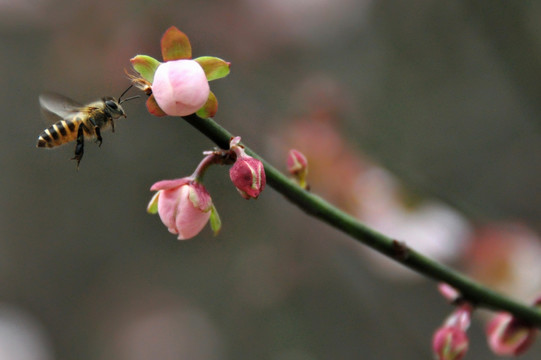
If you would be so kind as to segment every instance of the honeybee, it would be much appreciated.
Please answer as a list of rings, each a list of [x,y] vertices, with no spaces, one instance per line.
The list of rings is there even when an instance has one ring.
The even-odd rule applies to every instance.
[[[100,147],[102,142],[101,130],[104,130],[110,127],[114,133],[114,120],[122,117],[127,118],[126,114],[121,104],[126,101],[139,97],[135,96],[124,99],[122,98],[132,86],[130,86],[121,95],[117,101],[114,97],[106,96],[96,101],[86,105],[82,105],[67,97],[54,93],[43,93],[39,98],[42,113],[45,119],[54,123],[38,136],[37,147],[49,148],[53,148],[70,142],[76,140],[75,153],[72,159],[77,161],[77,170],[84,153],[84,138],[95,138],[95,141]]]

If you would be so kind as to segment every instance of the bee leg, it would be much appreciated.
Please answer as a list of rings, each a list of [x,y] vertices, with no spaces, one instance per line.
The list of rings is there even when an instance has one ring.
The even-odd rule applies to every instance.
[[[94,126],[94,131],[96,135],[96,143],[97,143],[99,147],[101,147],[102,141],[102,139],[100,129],[97,124],[96,124],[92,118],[89,119],[90,123]]]
[[[111,121],[110,119],[111,123],[112,132],[114,133],[115,132],[114,123],[113,119],[111,117]]]
[[[84,125],[80,124],[78,128],[77,136],[77,140],[76,144],[74,157],[71,159],[77,161],[77,171],[79,168],[79,164],[83,156],[84,152]]]
[[[102,141],[101,133],[100,132],[100,128],[96,126],[94,129],[95,132],[97,137],[96,142],[97,144],[98,142],[98,146],[101,147]]]

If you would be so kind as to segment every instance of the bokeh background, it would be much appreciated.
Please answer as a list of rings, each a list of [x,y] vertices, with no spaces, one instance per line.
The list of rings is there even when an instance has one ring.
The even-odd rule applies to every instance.
[[[105,133],[101,149],[89,143],[79,172],[75,171],[72,145],[49,151],[34,148],[37,136],[46,126],[39,114],[38,95],[45,90],[60,92],[84,103],[106,95],[118,96],[128,85],[124,70],[136,53],[160,57],[159,42],[162,33],[173,24],[190,36],[194,56],[214,55],[232,62],[231,75],[210,84],[221,105],[215,119],[285,171],[286,150],[294,146],[309,156],[311,189],[374,227],[465,271],[483,282],[528,303],[541,289],[540,249],[541,213],[541,3],[533,1],[494,1],[464,0],[451,2],[372,0],[101,1],[0,0],[0,71],[2,122],[0,149],[0,359],[238,359],[301,360],[338,359],[431,359],[431,334],[452,310],[437,292],[435,284],[385,262],[339,232],[306,216],[269,187],[257,201],[244,201],[229,182],[226,168],[211,169],[205,180],[223,221],[222,232],[215,238],[207,228],[193,240],[178,242],[158,220],[145,212],[152,182],[189,175],[212,143],[181,120],[149,116],[141,100],[124,104],[129,119],[117,121],[116,133]],[[471,326],[469,359],[493,359],[482,332],[488,313],[480,312]],[[523,359],[538,359],[541,349],[538,343]]]

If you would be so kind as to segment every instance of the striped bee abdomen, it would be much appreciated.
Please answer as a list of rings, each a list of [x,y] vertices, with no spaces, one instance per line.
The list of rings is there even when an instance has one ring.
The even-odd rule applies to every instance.
[[[46,129],[39,135],[37,143],[37,147],[45,147],[50,148],[58,146],[67,143],[76,139],[78,127],[77,123],[83,123],[81,122],[77,122],[78,118],[74,121],[70,120],[61,120],[52,125]]]

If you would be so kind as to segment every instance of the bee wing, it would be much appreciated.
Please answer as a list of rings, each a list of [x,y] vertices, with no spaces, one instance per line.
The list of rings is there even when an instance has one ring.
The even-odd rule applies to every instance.
[[[48,92],[40,95],[39,100],[42,114],[45,119],[50,122],[54,122],[71,116],[79,111],[82,105],[75,101],[65,96],[54,93]]]

